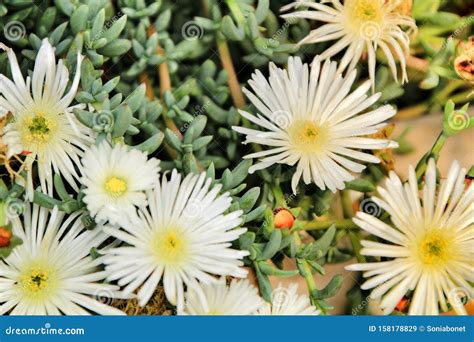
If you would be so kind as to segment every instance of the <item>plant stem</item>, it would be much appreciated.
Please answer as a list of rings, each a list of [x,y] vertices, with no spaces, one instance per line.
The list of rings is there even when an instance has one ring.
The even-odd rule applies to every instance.
[[[313,275],[312,269],[306,259],[296,258],[297,267],[301,276],[305,279],[306,284],[308,291],[309,296],[312,304],[320,309],[323,314],[326,314],[327,312],[324,307],[321,307],[316,299],[314,299],[313,294],[317,289],[315,281]],[[298,245],[302,244],[301,238],[299,237],[298,232],[294,232]]]
[[[153,100],[155,98],[152,87],[151,82],[148,76],[145,72],[144,72],[139,75],[139,80],[140,82],[145,84],[146,88],[146,95],[149,99]],[[178,153],[170,146],[165,142],[163,143],[164,147],[169,156],[173,159],[175,159],[178,157]]]
[[[224,37],[219,36],[217,39],[217,46],[219,54],[220,59],[224,69],[227,73],[228,77],[228,84],[230,89],[230,93],[235,107],[240,109],[245,107],[246,103],[235,71],[232,61],[228,45]]]
[[[165,61],[159,65],[158,70],[158,74],[160,82],[160,97],[163,99],[165,92],[171,91],[171,80],[168,65],[166,61]],[[163,117],[165,124],[180,140],[183,140],[183,136],[180,130],[176,125],[173,120],[166,115],[167,110],[165,105],[164,110]],[[165,147],[170,154],[173,159],[177,158],[177,152],[173,149],[165,142]],[[157,54],[161,56],[165,56],[165,52],[162,48],[158,41],[157,46]],[[195,162],[196,166],[199,171],[203,171],[204,169],[199,161],[196,158]],[[149,36],[155,32],[156,32],[154,26],[150,26],[148,32]]]
[[[209,16],[209,5],[207,1],[208,0],[201,0],[201,3],[203,11],[205,16]]]
[[[435,102],[436,102],[442,106],[447,102],[450,96],[454,91],[460,87],[461,87],[466,83],[462,80],[449,80],[447,84],[442,89],[439,93],[435,94],[435,98],[434,96]]]
[[[278,207],[287,207],[286,201],[280,186],[279,184],[279,180],[278,179],[273,183],[271,185],[271,189],[273,194],[275,198],[276,204],[275,206]]]
[[[160,96],[163,100],[164,95],[166,91],[171,91],[171,80],[168,65],[166,61],[159,65],[158,72],[160,83]],[[180,140],[183,140],[183,136],[180,130],[176,125],[174,121],[166,115],[166,105],[164,108],[163,118],[166,125]],[[194,162],[198,171],[200,172],[204,170],[204,169],[199,161],[193,155]],[[157,46],[157,54],[162,56],[166,55],[165,54],[158,41]],[[173,151],[173,154],[177,156],[177,152],[165,143],[165,147],[167,147]]]
[[[308,262],[304,259],[299,259],[297,258],[296,260],[300,274],[305,280],[306,285],[308,290],[309,296],[312,304],[320,309],[323,314],[327,314],[325,308],[321,307],[318,302],[318,301],[314,299],[312,294],[317,290],[316,283],[315,283],[311,267]]]
[[[142,72],[139,76],[139,81],[140,83],[144,83],[146,88],[146,92],[145,93],[147,98],[148,98],[151,100],[155,99],[154,98],[153,87],[152,87],[150,79],[149,79],[147,74],[144,72]]]
[[[159,77],[160,83],[160,97],[163,97],[165,92],[171,90],[171,81],[169,73],[169,70],[167,62],[164,62],[159,65],[158,70]],[[157,54],[159,55],[164,56],[164,51],[158,43],[157,50]]]
[[[159,65],[158,70],[158,75],[160,83],[160,96],[163,100],[164,93],[171,90],[171,82],[168,65],[166,61],[165,61]],[[171,118],[167,117],[166,113],[167,109],[164,105],[163,119],[165,123],[166,127],[173,131],[173,132],[180,140],[184,139],[179,129]],[[146,87],[146,95],[150,100],[155,98],[152,85],[150,80],[146,72],[142,72],[139,76],[140,82],[145,83]],[[165,142],[163,144],[166,151],[171,158],[172,159],[177,159],[178,155],[177,151],[173,149],[170,145]],[[156,32],[155,27],[152,25],[148,27],[147,34],[149,38],[152,35]],[[158,41],[157,51],[156,51],[158,55],[162,56],[166,55],[164,51],[161,47]],[[197,163],[199,168],[199,163]]]
[[[158,75],[160,83],[160,96],[163,100],[164,93],[171,90],[171,82],[169,70],[168,65],[166,61],[163,61],[158,67]],[[183,137],[179,129],[176,125],[173,120],[166,116],[166,110],[163,114],[163,118],[166,125],[169,129],[173,131],[176,136],[177,136],[181,141]],[[157,46],[157,54],[160,56],[165,56],[165,53],[158,41]],[[156,32],[155,27],[153,25],[149,26],[147,33],[149,37]]]
[[[360,231],[348,230],[347,233],[349,237],[353,251],[358,261],[362,263],[366,262],[365,258],[360,252],[362,246],[360,241],[361,239],[361,235]],[[345,190],[341,190],[341,198],[343,210],[343,214],[346,219],[350,219],[354,216],[354,212],[352,206],[352,202],[350,196],[349,191]]]
[[[311,231],[312,230],[323,230],[327,229],[331,226],[334,225],[336,229],[359,229],[359,227],[351,220],[353,219],[345,218],[347,219],[338,220],[316,221],[315,220],[311,221],[307,221],[299,230]]]
[[[437,162],[439,158],[439,154],[443,147],[446,141],[447,137],[443,132],[441,132],[433,145],[433,146],[422,158],[418,163],[416,169],[416,176],[419,182],[420,182],[426,170],[429,157],[433,157],[434,158],[436,162]]]
[[[439,154],[441,151],[446,141],[447,137],[444,133],[440,133],[431,150],[431,153],[435,155],[435,159],[438,160],[439,158]]]
[[[472,88],[465,91],[458,93],[454,95],[450,98],[455,104],[467,102],[467,101],[472,99],[474,94],[474,90]]]
[[[230,94],[233,102],[234,107],[238,109],[243,109],[246,105],[245,98],[242,92],[240,84],[237,77],[230,53],[228,45],[225,39],[222,34],[218,34],[217,42],[217,46],[219,54],[220,59],[224,69],[227,73],[228,79],[228,85],[230,90]],[[252,143],[251,146],[254,151],[258,152],[263,150],[262,146],[254,143]],[[251,127],[249,120],[241,116],[243,126],[247,127]]]
[[[227,73],[227,80],[234,107],[241,109],[247,105],[239,82],[237,76],[232,60],[229,47],[227,43],[226,39],[222,33],[218,33],[216,42],[220,60],[224,69]],[[245,17],[241,11],[240,8],[235,0],[227,0],[226,2],[228,6],[238,23],[244,24],[245,20]],[[252,143],[251,146],[254,151],[258,152],[263,150],[262,146]],[[249,120],[241,116],[243,126],[247,127],[251,127]]]
[[[366,263],[366,258],[360,252],[362,247],[361,244],[360,239],[361,241],[360,232],[358,231],[349,231],[348,234],[353,250],[354,253],[358,262],[361,263]]]

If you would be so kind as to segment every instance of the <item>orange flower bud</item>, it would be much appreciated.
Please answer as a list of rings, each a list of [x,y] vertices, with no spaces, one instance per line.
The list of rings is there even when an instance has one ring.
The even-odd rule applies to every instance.
[[[285,228],[290,228],[293,226],[295,219],[293,215],[289,210],[282,208],[275,210],[274,215],[274,223],[275,227],[280,229]]]
[[[408,298],[404,297],[403,297],[396,306],[396,310],[401,311],[401,312],[405,310],[408,306],[409,302]]]
[[[0,227],[0,247],[6,247],[10,245],[11,237],[12,237],[12,233],[3,227]]]
[[[474,83],[474,35],[466,42],[460,42],[457,47],[456,53],[456,57],[454,61],[454,68],[457,74],[463,79],[471,83]]]

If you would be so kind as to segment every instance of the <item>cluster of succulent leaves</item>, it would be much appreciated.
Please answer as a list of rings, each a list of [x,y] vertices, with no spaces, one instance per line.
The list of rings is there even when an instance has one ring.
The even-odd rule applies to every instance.
[[[312,303],[326,313],[331,309],[325,300],[335,294],[341,286],[342,277],[338,276],[316,288],[310,284],[313,272],[324,275],[324,264],[346,260],[355,255],[360,259],[360,233],[350,226],[324,225],[314,229],[306,229],[305,224],[324,217],[329,222],[336,217],[330,212],[336,201],[344,201],[344,194],[318,190],[315,185],[303,187],[294,195],[289,186],[292,169],[283,165],[248,175],[252,160],[241,161],[243,155],[259,146],[244,145],[230,126],[249,123],[242,122],[229,86],[229,70],[222,65],[222,48],[227,49],[240,83],[244,84],[256,67],[266,71],[269,61],[284,66],[289,55],[298,55],[308,62],[331,42],[297,48],[296,44],[314,28],[314,23],[303,19],[286,22],[279,18],[279,9],[292,1],[268,0],[183,1],[107,0],[4,0],[0,5],[0,36],[7,22],[19,21],[26,27],[26,34],[15,42],[1,38],[20,55],[20,65],[24,74],[31,69],[42,39],[47,37],[56,49],[57,58],[64,58],[71,72],[75,69],[78,50],[83,56],[80,89],[75,100],[86,108],[74,110],[78,120],[98,133],[97,141],[109,139],[116,143],[125,143],[160,159],[162,170],[178,169],[183,173],[204,172],[233,197],[231,209],[244,211],[243,223],[249,230],[236,243],[237,248],[248,250],[250,254],[245,260],[246,265],[255,270],[262,296],[269,301],[272,291],[269,276],[288,276],[301,275],[307,281]],[[467,90],[451,68],[456,42],[463,37],[471,25],[462,14],[462,1],[452,1],[443,9],[441,0],[421,1],[414,2],[413,14],[419,26],[419,35],[413,46],[418,56],[430,62],[427,72],[409,71],[410,84],[404,87],[392,80],[387,67],[382,66],[377,69],[376,91],[382,92],[381,102],[406,107],[409,117],[437,109],[451,97],[458,103],[465,102]],[[64,184],[60,176],[55,175],[55,198],[35,192],[34,203],[51,208],[57,206],[65,212],[84,211],[83,222],[92,230],[95,224],[82,201],[82,192],[76,194]],[[391,155],[386,155],[386,163],[370,166],[357,180],[347,183],[347,189],[359,191],[361,201],[375,191],[376,185],[388,172]],[[292,228],[276,229],[273,220],[273,210],[287,206],[297,218]],[[20,185],[1,185],[0,198],[2,206],[20,199],[24,191]],[[0,56],[0,73],[9,74],[6,53]],[[411,148],[401,135],[399,153],[409,152]],[[296,265],[293,270],[283,269],[283,260],[292,258]],[[300,241],[300,230],[306,230],[315,239]],[[352,289],[350,298],[364,298],[360,289]],[[170,88],[163,85],[163,72],[167,72]],[[367,72],[362,62],[360,80],[365,80]],[[350,221],[350,207],[341,215]],[[338,243],[348,236],[350,245]]]

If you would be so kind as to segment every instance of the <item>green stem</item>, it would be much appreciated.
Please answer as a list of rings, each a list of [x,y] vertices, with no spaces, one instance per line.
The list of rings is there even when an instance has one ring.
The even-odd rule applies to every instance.
[[[311,302],[311,303],[319,309],[320,309],[323,314],[327,314],[327,312],[325,308],[319,305],[318,300],[314,299],[312,294],[317,290],[316,284],[313,276],[311,267],[308,262],[304,259],[296,259],[296,260],[300,274],[305,280]]]
[[[365,263],[366,261],[365,257],[360,253],[362,247],[360,242],[361,238],[361,234],[360,231],[348,230],[347,233],[349,237],[352,247],[354,253],[359,263]],[[341,190],[341,198],[343,210],[343,214],[346,219],[349,219],[354,216],[354,212],[352,207],[352,203],[349,192],[346,190]]]
[[[313,297],[313,293],[317,290],[316,284],[313,276],[312,269],[307,260],[298,258],[296,260],[298,270],[300,274],[305,280],[309,295],[312,304],[322,311],[323,314],[327,314],[326,309],[320,305],[318,301]],[[302,244],[301,239],[296,231],[295,235],[298,245]]]
[[[275,182],[271,184],[271,189],[276,201],[276,207],[287,207],[286,201],[283,193],[279,184],[279,179],[275,179],[277,180]]]
[[[423,157],[418,163],[416,169],[416,175],[419,182],[420,182],[423,176],[426,171],[428,162],[428,159],[432,157],[436,160],[434,161],[437,162],[439,158],[439,155],[446,141],[447,137],[443,132],[441,132],[430,150]]]
[[[7,206],[5,202],[4,201],[0,201],[0,227],[2,227],[6,226],[7,220]]]
[[[360,242],[361,238],[360,236],[360,232],[350,231],[348,233],[354,253],[358,262],[361,263],[366,263],[366,259],[360,252],[362,247]]]
[[[462,80],[450,80],[442,90],[437,94],[436,94],[434,98],[435,98],[436,102],[443,106],[448,100],[450,96],[454,91],[460,87],[461,87],[466,83]]]
[[[473,97],[474,91],[472,88],[471,89],[458,93],[454,95],[450,98],[455,104],[464,103],[468,101]]]
[[[447,137],[444,133],[440,133],[440,134],[433,146],[431,151],[434,155],[437,161],[439,159],[439,155],[446,141]]]
[[[331,226],[334,225],[336,229],[359,229],[359,227],[352,221],[353,220],[348,218],[348,219],[337,220],[319,221],[307,221],[299,230],[311,231],[312,230],[323,230],[327,229]]]

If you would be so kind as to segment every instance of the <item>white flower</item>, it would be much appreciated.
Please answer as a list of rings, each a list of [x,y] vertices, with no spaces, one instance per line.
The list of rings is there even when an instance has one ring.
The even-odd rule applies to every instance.
[[[30,153],[26,156],[27,178],[26,183],[28,199],[32,198],[33,185],[32,172],[33,162],[37,162],[39,179],[42,191],[51,195],[53,191],[53,173],[60,173],[74,190],[79,191],[76,182],[79,178],[76,166],[80,164],[79,158],[86,147],[94,141],[92,130],[81,124],[71,112],[74,107],[69,107],[75,96],[80,79],[80,70],[82,57],[78,54],[77,58],[76,73],[69,91],[65,94],[69,79],[69,74],[68,70],[61,60],[56,64],[54,49],[45,37],[37,55],[33,72],[30,79],[29,75],[24,81],[15,55],[12,49],[0,43],[0,49],[7,50],[13,81],[0,74],[0,106],[13,114],[13,119],[5,127],[2,132],[2,139],[8,146],[8,158],[23,151]]]
[[[425,176],[425,183],[421,196],[419,194],[416,176],[414,168],[410,166],[408,182],[403,184],[393,171],[386,183],[386,189],[378,188],[381,198],[373,198],[374,202],[390,214],[394,228],[375,217],[359,212],[354,220],[361,228],[387,242],[362,241],[362,254],[373,257],[388,258],[383,261],[358,264],[347,266],[348,270],[364,271],[364,276],[370,278],[360,288],[365,289],[375,288],[372,293],[373,299],[382,297],[381,308],[388,315],[408,291],[415,290],[410,302],[409,315],[433,315],[439,313],[439,307],[446,312],[448,301],[458,313],[465,313],[465,308],[459,302],[457,291],[461,289],[468,295],[472,295],[472,288],[469,283],[474,281],[473,263],[474,257],[474,187],[472,183],[466,191],[464,181],[466,172],[457,162],[453,163],[446,178],[442,183],[436,196],[436,167],[434,161],[430,160]]]
[[[0,262],[0,314],[10,313],[12,315],[70,315],[99,314],[110,315],[123,314],[123,312],[97,300],[103,297],[121,297],[117,286],[102,283],[107,273],[100,269],[101,258],[93,259],[89,254],[91,248],[99,246],[108,236],[99,229],[91,231],[85,230],[78,212],[67,217],[55,208],[51,210],[34,205],[26,205],[23,224],[18,216],[12,220],[13,234],[23,240],[22,244],[14,248],[11,254]]]
[[[315,10],[303,10],[281,16],[286,19],[303,18],[321,21],[327,23],[311,31],[299,44],[319,43],[334,40],[339,40],[320,55],[323,60],[330,58],[346,48],[337,72],[342,72],[350,63],[349,70],[355,67],[364,50],[368,52],[369,75],[374,88],[375,78],[376,51],[380,46],[386,57],[395,80],[397,80],[396,58],[400,61],[402,73],[402,82],[407,82],[406,63],[406,58],[409,54],[410,32],[416,30],[414,19],[396,12],[399,1],[373,0],[345,0],[343,5],[339,0],[331,0],[333,7],[321,3],[301,2],[295,2],[283,7],[282,11],[301,6],[307,7]],[[401,27],[407,27],[411,30],[406,32]]]
[[[105,223],[107,221],[112,224],[117,224],[135,214],[135,206],[140,207],[146,206],[146,199],[145,190],[153,189],[159,180],[159,160],[155,158],[148,159],[146,153],[117,143],[113,148],[105,141],[98,146],[92,145],[85,153],[82,159],[83,175],[81,182],[86,187],[84,201],[87,205],[88,210],[97,222]]]
[[[376,132],[387,124],[384,121],[396,114],[393,107],[386,105],[359,115],[365,111],[379,99],[380,93],[367,97],[366,93],[370,86],[370,81],[366,82],[353,92],[349,93],[356,76],[356,70],[343,77],[336,72],[337,64],[328,60],[322,66],[318,56],[314,59],[310,71],[307,64],[303,64],[299,57],[289,58],[287,71],[277,68],[274,64],[270,65],[269,82],[258,69],[249,82],[255,94],[245,89],[245,93],[261,114],[254,115],[240,110],[241,115],[253,123],[267,130],[263,131],[242,127],[232,127],[238,132],[246,135],[245,143],[253,143],[270,146],[268,150],[247,155],[245,158],[255,158],[266,157],[249,169],[250,173],[270,166],[276,163],[286,164],[291,166],[298,164],[291,183],[294,193],[301,176],[307,185],[312,181],[321,189],[329,188],[332,192],[345,187],[344,183],[355,178],[349,171],[359,173],[366,167],[357,161],[376,163],[380,160],[373,155],[359,150],[379,149],[396,146],[396,144],[387,140],[373,139],[364,136]]]
[[[247,230],[243,228],[235,229],[242,222],[240,210],[224,214],[231,206],[231,198],[227,192],[219,196],[220,184],[209,190],[212,179],[206,179],[205,174],[197,175],[188,174],[181,183],[181,175],[174,169],[169,181],[165,175],[154,191],[147,191],[149,209],[139,210],[135,222],[124,222],[122,231],[116,228],[104,228],[107,233],[125,242],[127,246],[111,249],[105,257],[105,263],[111,274],[109,280],[118,280],[120,286],[128,285],[124,288],[124,293],[129,294],[140,286],[138,293],[139,304],[143,306],[147,303],[162,277],[166,297],[173,305],[177,304],[179,312],[184,307],[184,284],[203,298],[204,294],[197,280],[205,284],[215,282],[213,275],[230,275],[236,277],[245,277],[247,273],[242,267],[241,259],[249,252],[231,249],[231,243]]]
[[[311,303],[307,295],[298,295],[297,291],[298,289],[298,284],[292,283],[288,288],[282,287],[280,283],[277,288],[272,291],[272,304],[266,303],[264,307],[258,311],[257,315],[289,315],[287,316],[296,315],[319,315],[320,311],[315,308]]]
[[[178,314],[191,315],[251,315],[256,313],[262,306],[264,302],[258,294],[258,290],[246,279],[242,280],[233,279],[228,287],[224,276],[215,283],[206,284],[202,285],[202,291],[204,294],[204,301],[193,289],[189,289],[186,294],[184,311]]]
[[[4,118],[9,112],[8,110],[0,105],[0,119]],[[0,46],[1,48],[1,44]]]

